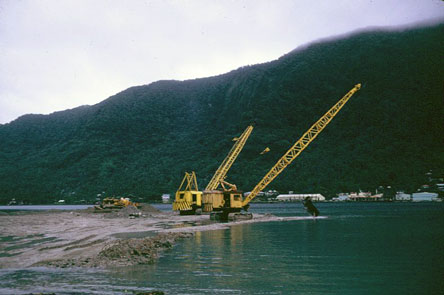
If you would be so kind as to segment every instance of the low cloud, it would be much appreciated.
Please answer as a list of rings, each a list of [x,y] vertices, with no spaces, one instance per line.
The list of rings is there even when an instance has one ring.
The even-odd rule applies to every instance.
[[[86,104],[95,104],[128,87],[146,84],[163,79],[189,79],[220,74],[245,65],[273,60],[307,42],[369,26],[381,26],[400,25],[426,19],[444,16],[444,6],[442,1],[405,0],[343,1],[203,1],[81,1],[77,0],[65,1],[48,0],[22,1],[3,0],[0,5],[0,123],[6,123],[25,113],[49,113]]]

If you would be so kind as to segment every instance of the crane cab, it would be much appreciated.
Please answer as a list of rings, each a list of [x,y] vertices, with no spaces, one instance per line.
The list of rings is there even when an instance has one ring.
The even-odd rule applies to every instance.
[[[239,212],[242,208],[242,191],[224,191],[212,190],[210,191],[204,191],[202,197],[203,207],[203,211],[206,212],[219,211],[228,210],[231,212]]]
[[[180,215],[187,215],[199,213],[199,211],[202,205],[202,192],[193,190],[191,191],[177,191],[175,196],[175,200],[173,203],[173,210],[180,211]]]
[[[242,206],[243,201],[242,192],[237,190],[235,191],[204,191],[202,199],[203,199],[203,212],[210,212],[210,219],[220,221],[229,221],[248,220],[253,218],[252,214],[247,212],[243,213],[241,209],[248,209]]]
[[[242,192],[238,191],[227,191],[229,192],[224,192],[223,196],[224,198],[224,202],[226,205],[226,207],[232,209],[231,211],[234,212],[240,211],[242,208],[242,200],[243,202],[242,196]]]
[[[175,199],[172,206],[174,211],[180,211],[180,215],[185,215],[200,214],[202,205],[202,192],[198,190],[197,182],[195,172],[193,171],[190,173],[186,172],[181,184],[176,192]]]

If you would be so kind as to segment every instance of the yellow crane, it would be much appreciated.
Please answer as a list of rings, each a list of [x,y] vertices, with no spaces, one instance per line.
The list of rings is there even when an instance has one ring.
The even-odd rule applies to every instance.
[[[200,214],[202,205],[202,192],[198,191],[196,177],[194,171],[191,173],[186,172],[181,184],[176,194],[173,204],[173,210],[179,210],[181,215],[190,214]],[[206,188],[205,191],[212,191],[217,189],[219,185],[223,185],[224,179],[227,173],[243,148],[246,142],[253,130],[254,126],[250,124],[239,137],[234,138],[235,143],[221,164],[216,171]],[[185,181],[188,184],[183,188],[182,188]]]
[[[243,148],[253,129],[253,124],[251,124],[244,131],[239,138],[233,139],[236,141],[232,148],[215,173],[205,189],[206,191],[211,190],[216,190],[221,183],[224,179],[227,173]]]
[[[196,175],[194,171],[190,172],[192,173],[185,172],[185,175],[177,191],[175,196],[175,200],[173,203],[173,210],[179,210],[181,215],[185,215],[198,213],[202,205],[202,192],[198,190]]]
[[[213,219],[231,220],[241,218],[252,218],[252,214],[244,214],[243,216],[239,213],[243,208],[246,212],[249,206],[249,202],[253,199],[279,175],[291,162],[297,158],[300,154],[319,134],[331,121],[348,101],[354,93],[355,93],[361,88],[361,84],[357,84],[315,123],[311,126],[297,142],[285,153],[254,188],[249,195],[244,198],[242,196],[242,192],[232,189],[224,191],[213,191],[207,195],[204,191],[203,200],[204,211],[219,211],[212,214]],[[232,184],[231,188],[236,187]]]

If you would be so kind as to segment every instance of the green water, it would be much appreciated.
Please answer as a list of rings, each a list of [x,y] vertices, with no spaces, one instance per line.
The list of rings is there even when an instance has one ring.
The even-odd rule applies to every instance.
[[[327,203],[317,205],[325,219],[261,223],[234,226],[229,229],[199,233],[193,238],[185,240],[164,255],[156,264],[105,271],[75,269],[71,270],[57,270],[42,268],[23,270],[0,270],[0,294],[34,292],[53,292],[60,294],[130,294],[134,291],[160,290],[168,294],[444,294],[444,203]],[[283,216],[305,215],[300,204],[253,205],[252,212],[268,212]]]

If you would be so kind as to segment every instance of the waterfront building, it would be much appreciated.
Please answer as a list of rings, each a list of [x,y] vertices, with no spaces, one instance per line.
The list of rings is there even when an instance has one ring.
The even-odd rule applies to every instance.
[[[170,194],[164,194],[160,197],[162,198],[162,203],[169,203],[170,201]]]
[[[396,193],[395,198],[396,201],[410,201],[412,200],[412,196],[411,194],[407,194],[402,191],[400,191]]]
[[[332,198],[332,201],[349,201],[350,199],[349,194],[347,193],[341,193],[336,197]]]
[[[419,192],[417,193],[413,193],[412,196],[412,201],[416,202],[423,201],[437,201],[439,200],[438,195],[437,193],[423,192]]]
[[[323,195],[319,194],[281,194],[276,197],[276,200],[281,201],[301,201],[305,199],[306,197],[310,197],[312,201],[325,201],[325,197]]]
[[[382,199],[383,195],[384,194],[377,194],[373,195],[369,192],[359,192],[361,193],[352,192],[349,196],[350,200],[355,201],[379,201]]]

